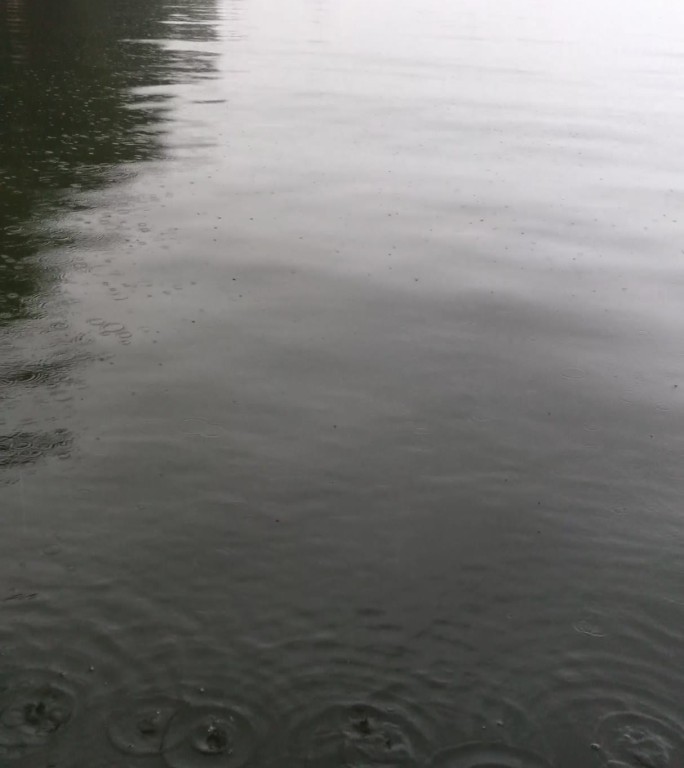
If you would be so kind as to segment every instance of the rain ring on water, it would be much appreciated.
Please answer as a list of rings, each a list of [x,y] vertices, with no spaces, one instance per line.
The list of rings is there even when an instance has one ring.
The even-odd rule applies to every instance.
[[[76,707],[76,696],[62,677],[48,672],[37,671],[33,673],[27,673],[5,683],[0,694],[0,754],[15,755],[41,747],[62,733],[68,726],[74,715]]]
[[[251,717],[247,712],[234,708],[207,705],[194,707],[189,705],[182,707],[171,719],[162,739],[162,750],[165,762],[172,768],[195,768],[201,766],[220,765],[226,768],[240,768],[249,763],[255,754],[259,745]]]
[[[634,765],[645,768],[678,768],[684,764],[684,731],[680,725],[661,715],[657,717],[634,711],[615,711],[605,716],[598,725],[595,738],[601,752],[615,764]]]
[[[136,756],[147,756],[161,753],[163,740],[168,724],[180,706],[178,702],[162,696],[148,696],[132,702],[117,709],[108,717],[107,732],[111,743],[121,752]]]
[[[435,754],[429,764],[429,768],[551,768],[551,764],[543,757],[532,751],[504,744],[492,743],[469,742],[464,744],[444,749]]]

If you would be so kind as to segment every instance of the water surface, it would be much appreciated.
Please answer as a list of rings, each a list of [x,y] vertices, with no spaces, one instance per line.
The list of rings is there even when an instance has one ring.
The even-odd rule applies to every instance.
[[[677,768],[684,764],[683,438],[684,137],[682,9],[675,0],[550,3],[459,0],[176,0],[0,0],[0,764],[22,768],[253,766],[489,768]]]

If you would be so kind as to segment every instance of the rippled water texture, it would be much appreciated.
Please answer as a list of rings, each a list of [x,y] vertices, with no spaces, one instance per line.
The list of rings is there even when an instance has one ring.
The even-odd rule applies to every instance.
[[[683,5],[673,0],[547,2],[484,0],[0,0],[0,768],[282,768],[682,768],[684,761],[684,527],[682,520],[684,407],[684,104]]]

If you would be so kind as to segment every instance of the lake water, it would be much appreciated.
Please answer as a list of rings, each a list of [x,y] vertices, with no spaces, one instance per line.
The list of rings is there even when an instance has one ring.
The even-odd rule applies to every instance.
[[[337,768],[681,768],[684,764],[684,74],[684,6],[676,0],[546,2],[485,0],[0,0],[0,767],[5,768],[162,768]]]

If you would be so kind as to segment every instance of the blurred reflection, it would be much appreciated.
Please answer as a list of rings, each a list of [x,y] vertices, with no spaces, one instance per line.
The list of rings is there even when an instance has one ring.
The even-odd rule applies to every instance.
[[[248,36],[246,21],[246,7],[245,0],[231,0],[226,4],[225,11],[225,38],[229,41],[236,42],[246,40]]]
[[[25,58],[27,49],[25,36],[26,30],[26,26],[24,10],[25,6],[24,0],[7,0],[6,15],[6,24],[8,32],[8,54],[11,60],[15,62],[20,62]]]
[[[0,467],[26,463],[58,445],[61,451],[68,442],[64,432],[25,432],[20,426],[31,420],[37,387],[74,386],[67,371],[86,356],[57,309],[60,281],[69,270],[69,260],[79,239],[69,227],[68,214],[93,208],[87,193],[128,177],[142,163],[164,157],[164,126],[170,119],[171,95],[158,87],[214,75],[214,57],[182,44],[189,39],[214,40],[215,1],[176,3],[172,8],[161,0],[125,0],[113,4],[102,0],[0,0],[0,404]]]
[[[307,5],[309,9],[311,26],[313,33],[311,42],[321,43],[326,42],[329,36],[330,18],[330,8],[327,0],[308,0]]]

